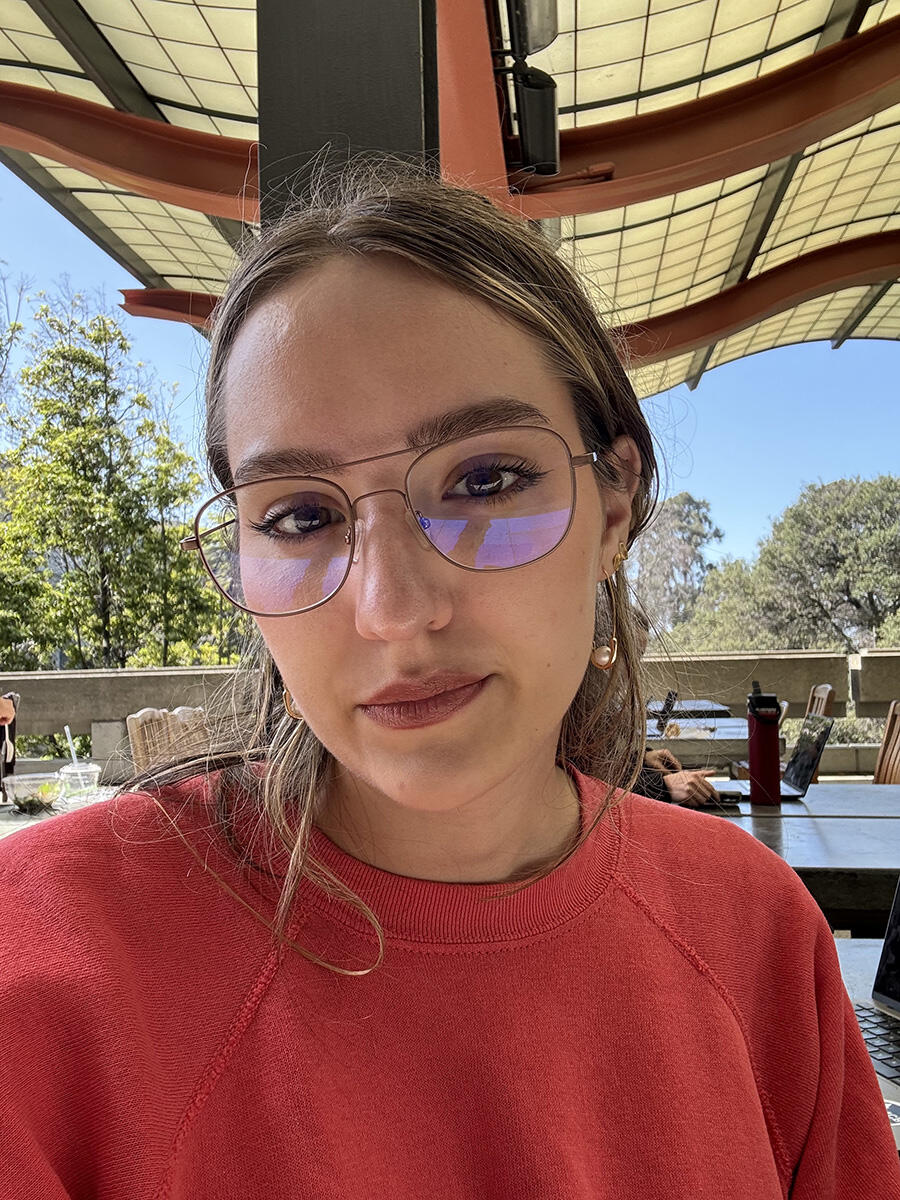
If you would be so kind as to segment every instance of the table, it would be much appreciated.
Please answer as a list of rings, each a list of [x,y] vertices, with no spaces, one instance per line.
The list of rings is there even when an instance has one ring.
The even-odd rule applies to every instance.
[[[100,786],[88,796],[82,798],[57,801],[50,810],[34,814],[22,813],[11,804],[0,805],[0,838],[5,838],[23,829],[28,828],[63,814],[112,797],[120,789],[110,786]]]
[[[882,936],[900,874],[900,785],[876,785],[869,783],[819,783],[811,786],[803,800],[782,801],[781,806],[753,806],[746,799],[719,811],[719,815],[746,830],[778,854],[798,873],[834,928],[848,928],[858,937]]]
[[[872,987],[883,944],[881,939],[837,938],[835,944],[838,954],[843,981],[851,1000],[854,1004],[871,1002]],[[900,1085],[879,1076],[879,1082],[883,1095],[888,1099],[900,1101]]]
[[[726,718],[731,716],[730,708],[719,703],[704,699],[691,699],[689,700],[676,700],[668,719],[689,718]],[[646,705],[648,717],[658,717],[664,707],[664,701],[650,700]]]
[[[671,718],[671,723],[677,725],[680,731],[680,737],[660,736],[655,720],[648,718],[646,726],[647,744],[652,748],[665,748],[671,751],[687,769],[700,769],[710,767],[724,767],[732,761],[746,760],[748,756],[748,730],[746,717],[732,717],[727,715],[722,717],[699,717]],[[780,738],[780,752],[784,753],[784,739]]]

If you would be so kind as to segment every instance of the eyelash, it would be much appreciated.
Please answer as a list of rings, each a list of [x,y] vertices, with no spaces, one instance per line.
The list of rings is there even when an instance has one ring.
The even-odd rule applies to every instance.
[[[497,460],[481,464],[459,474],[452,486],[456,486],[475,471],[486,472],[496,471],[516,473],[520,478],[511,486],[502,491],[481,497],[472,496],[471,499],[481,504],[493,504],[502,503],[509,495],[533,486],[546,476],[546,472],[539,470],[535,464],[523,459],[512,462]],[[250,529],[276,540],[294,540],[298,535],[284,533],[275,528],[279,521],[290,515],[292,509],[288,508],[283,511],[274,513],[260,522],[248,522]],[[322,530],[314,530],[304,536],[311,537]]]
[[[471,497],[478,500],[482,503],[499,503],[512,493],[518,492],[537,483],[546,476],[547,472],[539,470],[535,464],[523,459],[511,463],[498,460],[481,464],[461,473],[452,485],[454,487],[475,471],[488,472],[492,471],[511,472],[519,474],[519,480],[511,487],[497,493],[479,498]]]

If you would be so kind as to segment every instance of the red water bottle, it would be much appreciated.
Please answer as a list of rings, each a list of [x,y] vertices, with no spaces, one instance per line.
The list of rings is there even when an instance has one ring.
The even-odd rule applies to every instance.
[[[758,681],[753,681],[753,690],[748,696],[748,733],[750,792],[750,804],[780,805],[780,756],[779,733],[780,708],[776,693],[762,693]]]

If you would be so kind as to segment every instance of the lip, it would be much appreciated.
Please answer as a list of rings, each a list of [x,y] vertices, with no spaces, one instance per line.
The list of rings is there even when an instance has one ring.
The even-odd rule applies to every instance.
[[[453,680],[466,679],[465,683],[448,686],[448,676],[441,680],[422,680],[393,684],[377,694],[380,702],[360,705],[361,711],[376,724],[393,729],[416,729],[435,724],[447,719],[473,701],[486,686],[489,677],[455,676]],[[393,694],[402,698],[386,700],[382,698]],[[418,696],[410,696],[411,691],[418,692]]]
[[[426,677],[394,681],[361,703],[360,707],[365,707],[426,700],[445,692],[455,690],[481,681],[484,677],[477,674],[453,672],[439,672]]]

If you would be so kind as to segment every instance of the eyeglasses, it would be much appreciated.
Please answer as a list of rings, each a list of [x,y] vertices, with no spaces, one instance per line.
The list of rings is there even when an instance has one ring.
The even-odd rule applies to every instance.
[[[404,496],[409,521],[417,534],[446,560],[468,571],[497,571],[522,566],[545,557],[560,545],[572,524],[575,504],[575,468],[597,462],[596,451],[573,457],[565,440],[552,429],[517,424],[433,445],[418,455],[408,466],[403,489],[381,489],[352,498],[332,480],[311,476],[284,475],[244,483],[218,493],[201,507],[194,522],[194,535],[181,541],[184,549],[197,550],[216,587],[237,607],[257,616],[294,615],[321,606],[339,591],[359,553],[358,507],[362,498],[391,492]],[[350,467],[411,453],[407,448],[340,465]]]

